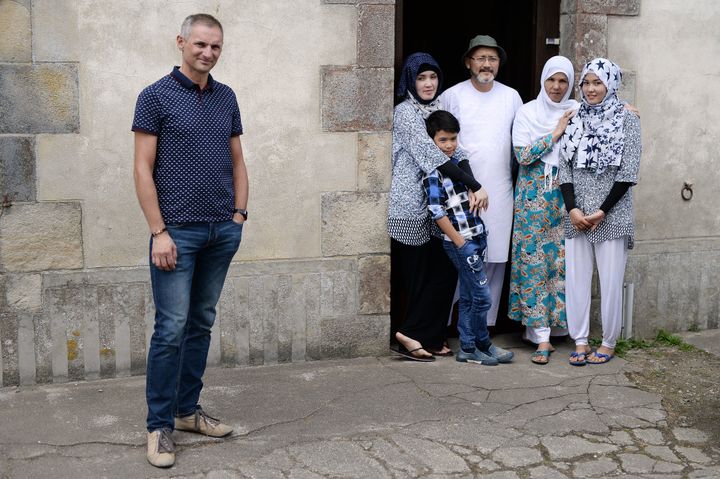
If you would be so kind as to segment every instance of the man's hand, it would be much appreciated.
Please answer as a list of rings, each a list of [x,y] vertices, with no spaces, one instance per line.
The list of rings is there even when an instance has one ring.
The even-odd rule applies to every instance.
[[[171,271],[175,269],[177,260],[177,251],[176,246],[169,233],[165,232],[153,238],[152,245],[151,256],[153,264],[158,268],[164,271]]]
[[[603,221],[605,217],[605,213],[601,210],[597,210],[597,211],[589,215],[585,216],[585,220],[591,224],[590,230],[593,231],[597,228],[599,224]]]
[[[592,227],[592,223],[587,220],[583,212],[579,208],[574,208],[569,212],[570,221],[574,228],[579,231],[583,231]]]
[[[470,211],[473,213],[479,214],[481,210],[487,210],[489,204],[489,200],[487,192],[483,186],[481,189],[475,192],[470,192]]]
[[[626,103],[624,106],[625,109],[633,113],[639,117],[640,117],[640,110],[632,104]]]

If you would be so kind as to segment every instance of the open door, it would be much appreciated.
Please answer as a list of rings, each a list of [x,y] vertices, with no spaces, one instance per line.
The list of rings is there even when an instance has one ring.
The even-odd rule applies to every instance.
[[[559,53],[559,38],[560,0],[530,0],[509,2],[500,0],[480,1],[449,0],[441,3],[433,0],[396,0],[396,42],[395,61],[396,81],[399,76],[404,58],[411,53],[422,51],[429,53],[439,62],[444,74],[443,90],[467,79],[468,75],[461,58],[471,38],[479,34],[486,34],[494,37],[507,53],[509,61],[500,69],[497,80],[517,90],[525,103],[534,99],[539,92],[539,79],[545,60]],[[403,316],[405,296],[400,284],[392,280],[391,317],[392,338]],[[519,330],[519,324],[507,319],[509,264],[495,332]],[[454,328],[448,332],[453,335],[457,334]]]
[[[559,52],[559,34],[560,0],[531,0],[512,2],[497,0],[472,1],[452,0],[441,3],[431,0],[396,0],[396,40],[395,67],[398,74],[404,58],[410,53],[424,51],[433,55],[440,64],[445,76],[443,90],[469,78],[461,58],[471,37],[480,34],[486,34],[495,38],[508,54],[508,62],[500,69],[497,80],[516,89],[526,103],[537,96],[539,77],[545,61]]]

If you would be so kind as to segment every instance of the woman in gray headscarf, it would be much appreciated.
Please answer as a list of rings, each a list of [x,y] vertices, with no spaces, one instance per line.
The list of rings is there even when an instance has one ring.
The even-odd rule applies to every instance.
[[[486,207],[487,195],[473,176],[467,160],[461,161],[458,167],[437,147],[427,132],[424,120],[430,113],[441,108],[438,96],[441,87],[442,73],[435,59],[427,53],[414,53],[407,58],[403,67],[396,95],[403,100],[395,108],[393,121],[392,172],[387,224],[391,245],[393,283],[402,285],[405,291],[407,303],[401,326],[395,337],[399,344],[395,352],[413,360],[434,361],[434,354],[453,355],[445,344],[446,325],[457,280],[456,271],[444,251],[441,239],[433,234],[434,223],[429,215],[422,180],[423,175],[437,169],[444,175],[466,184],[474,193],[472,197],[473,205]],[[398,291],[393,290],[393,309],[398,305]]]

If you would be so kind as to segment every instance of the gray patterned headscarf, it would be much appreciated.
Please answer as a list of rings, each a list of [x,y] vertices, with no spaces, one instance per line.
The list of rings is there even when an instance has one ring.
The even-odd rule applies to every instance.
[[[598,104],[590,105],[580,89],[582,102],[577,114],[570,121],[562,138],[561,155],[565,161],[571,162],[577,151],[576,168],[584,168],[595,169],[598,174],[602,173],[608,166],[619,166],[621,162],[624,144],[623,124],[625,115],[623,103],[617,98],[617,91],[621,84],[622,72],[619,66],[604,58],[596,58],[585,65],[580,76],[580,86],[588,73],[594,73],[603,83],[607,89],[606,97]]]

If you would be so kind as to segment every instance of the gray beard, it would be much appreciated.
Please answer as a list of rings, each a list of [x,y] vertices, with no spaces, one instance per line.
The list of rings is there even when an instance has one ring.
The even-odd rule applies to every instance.
[[[490,72],[481,72],[481,73],[475,76],[475,80],[480,84],[488,84],[493,82],[495,78],[495,76]],[[481,76],[486,73],[490,73],[490,75],[489,79],[486,77]]]

